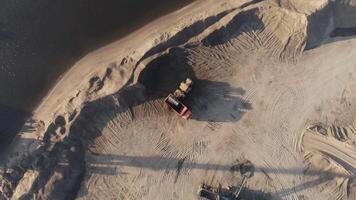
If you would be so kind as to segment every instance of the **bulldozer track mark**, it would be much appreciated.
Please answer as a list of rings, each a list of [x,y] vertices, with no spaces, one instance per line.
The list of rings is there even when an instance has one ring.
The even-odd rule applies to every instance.
[[[207,127],[210,131],[214,131],[214,132],[221,128],[222,127],[222,123],[216,122],[214,122],[210,121],[212,122],[207,122],[206,128]]]
[[[275,122],[280,121],[281,125],[287,124],[285,121],[286,117],[292,113],[296,112],[296,108],[301,105],[303,105],[303,96],[298,90],[291,88],[282,88],[284,89],[277,90],[275,94],[273,103],[272,103],[270,111],[271,115],[269,119],[271,119],[275,121]],[[291,102],[288,104],[284,104],[286,105],[282,106],[279,105],[283,102]]]
[[[328,137],[332,137],[337,140],[341,142],[346,143],[352,145],[356,147],[355,142],[356,144],[356,132],[355,128],[351,125],[343,127],[342,126],[338,126],[334,124],[328,125],[320,123],[316,123],[308,127],[307,130],[310,131],[315,134],[319,134]]]
[[[312,150],[317,151],[329,157],[337,163],[338,163],[342,166],[352,174],[355,175],[356,161],[356,150],[353,146],[349,145],[337,140],[328,140],[327,137],[319,134],[315,134],[315,132],[311,132],[307,130],[303,134],[302,145],[305,150]]]
[[[209,142],[208,141],[200,140],[201,141],[197,141],[192,144],[192,153],[195,154],[201,155],[205,153],[206,153],[206,152],[208,149]]]
[[[253,87],[252,86],[250,90],[249,88],[246,92],[245,97],[244,95],[243,100],[247,102],[251,102],[251,103],[257,100],[256,97],[257,99],[258,91]],[[255,80],[254,82],[256,82]]]
[[[123,199],[131,199],[129,200],[139,199],[144,195],[138,191],[140,191],[135,185],[137,181],[138,177],[139,176],[134,176],[134,177],[129,184],[129,185],[130,186],[126,187],[126,191],[124,195],[125,195]]]
[[[171,150],[171,143],[170,139],[169,139],[165,137],[164,138],[160,138],[160,139],[156,145],[156,149],[160,150],[158,151],[167,152],[170,148]]]

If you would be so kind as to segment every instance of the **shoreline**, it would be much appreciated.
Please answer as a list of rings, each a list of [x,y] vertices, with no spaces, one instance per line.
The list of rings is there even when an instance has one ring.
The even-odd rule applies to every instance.
[[[19,131],[28,117],[36,110],[43,100],[72,67],[77,62],[94,50],[105,46],[111,43],[122,39],[138,30],[142,27],[166,15],[182,8],[193,2],[191,0],[164,2],[160,5],[150,5],[151,10],[145,10],[140,16],[134,15],[134,12],[126,16],[120,13],[114,20],[109,18],[115,15],[115,7],[121,6],[127,4],[132,6],[131,10],[135,10],[141,6],[137,3],[124,2],[114,3],[114,1],[109,1],[100,9],[92,11],[92,15],[86,14],[84,8],[78,7],[71,9],[65,7],[66,3],[57,9],[61,11],[70,10],[66,17],[62,20],[69,20],[75,16],[80,19],[75,19],[71,24],[50,25],[42,31],[37,30],[49,23],[51,19],[41,19],[45,16],[49,17],[52,15],[35,4],[30,8],[19,8],[18,13],[8,16],[8,23],[0,23],[0,47],[4,45],[13,45],[22,44],[20,53],[17,53],[18,49],[8,49],[9,52],[19,56],[16,61],[11,61],[15,56],[6,57],[1,61],[6,64],[7,60],[13,62],[13,68],[9,67],[10,71],[1,73],[0,77],[2,80],[0,98],[0,106],[3,106],[5,111],[0,110],[0,115],[5,116],[18,116],[11,123],[1,123],[1,138],[11,141],[8,137],[15,137],[14,133]],[[21,21],[22,15],[27,12],[31,13],[26,14],[33,17],[27,21],[35,24],[31,27],[21,27],[20,23],[27,23]],[[35,33],[41,36],[35,36],[35,41],[29,41],[25,38],[31,36],[30,29],[35,29]],[[6,33],[13,33],[14,36],[5,38],[1,37]],[[61,29],[62,33],[54,33],[50,29]],[[91,8],[97,7],[98,2],[92,2]],[[38,9],[38,13],[30,12],[31,9]],[[129,25],[124,21],[132,17]],[[44,4],[44,7],[54,7],[49,4]],[[78,27],[74,24],[81,21],[86,23],[79,23]],[[59,23],[54,15],[54,23]],[[15,25],[6,25],[13,21]],[[23,72],[20,66],[26,66]],[[18,115],[19,111],[26,114]],[[0,19],[6,17],[0,15]],[[7,10],[5,5],[2,9]],[[99,31],[94,27],[99,27]],[[105,24],[106,19],[109,23]]]
[[[99,48],[121,39],[137,30],[141,27],[163,16],[180,9],[192,2],[192,0],[174,1],[166,2],[161,0],[157,0],[155,4],[144,2],[143,3],[126,1],[112,1],[98,2],[91,0],[86,3],[74,2],[71,8],[71,1],[52,3],[40,1],[32,5],[26,2],[16,4],[12,2],[2,5],[0,17],[0,47],[4,50],[0,51],[1,64],[0,72],[0,104],[29,112],[33,111],[41,100],[68,69],[87,54]]]

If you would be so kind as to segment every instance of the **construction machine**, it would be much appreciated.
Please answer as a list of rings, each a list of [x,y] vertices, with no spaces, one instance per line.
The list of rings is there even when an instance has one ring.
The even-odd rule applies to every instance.
[[[188,108],[188,107],[183,104],[182,101],[191,90],[192,89],[193,81],[189,78],[188,77],[185,81],[181,82],[178,88],[173,92],[175,93],[171,93],[166,97],[165,101],[168,105],[171,108],[177,113],[184,119],[189,119],[192,117],[192,113]]]
[[[239,168],[242,178],[240,183],[236,186],[230,186],[227,188],[223,188],[220,186],[216,188],[213,187],[206,184],[202,184],[198,191],[198,195],[204,199],[211,200],[239,200],[240,198],[240,194],[242,190],[245,186],[247,179],[253,176],[254,168],[254,167],[251,162],[248,161],[237,166],[234,166]]]

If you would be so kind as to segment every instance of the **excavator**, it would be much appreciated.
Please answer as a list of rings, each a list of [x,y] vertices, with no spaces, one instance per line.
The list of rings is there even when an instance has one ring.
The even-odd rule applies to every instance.
[[[253,176],[254,168],[254,167],[250,161],[246,162],[233,167],[239,169],[242,177],[241,182],[236,186],[230,186],[227,188],[223,188],[220,186],[217,188],[215,188],[206,184],[202,184],[199,189],[198,191],[198,195],[202,198],[208,200],[241,200],[240,196],[241,192],[245,186],[247,179]]]
[[[170,93],[165,99],[165,101],[170,108],[171,108],[179,115],[184,119],[189,119],[192,117],[192,113],[188,108],[188,107],[183,104],[182,101],[191,90],[192,89],[193,81],[189,78],[188,77],[185,81],[181,82],[178,88],[178,89],[175,90],[174,93]]]

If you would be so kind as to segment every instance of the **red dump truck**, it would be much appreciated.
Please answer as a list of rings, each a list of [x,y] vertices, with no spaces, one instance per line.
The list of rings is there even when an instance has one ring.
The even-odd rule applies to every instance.
[[[183,104],[182,101],[185,96],[189,93],[192,87],[193,83],[191,79],[187,78],[185,81],[181,82],[179,87],[172,95],[172,93],[167,96],[165,100],[165,101],[170,108],[171,108],[183,118],[185,119],[189,119],[192,117],[192,113],[188,108],[188,107]]]

